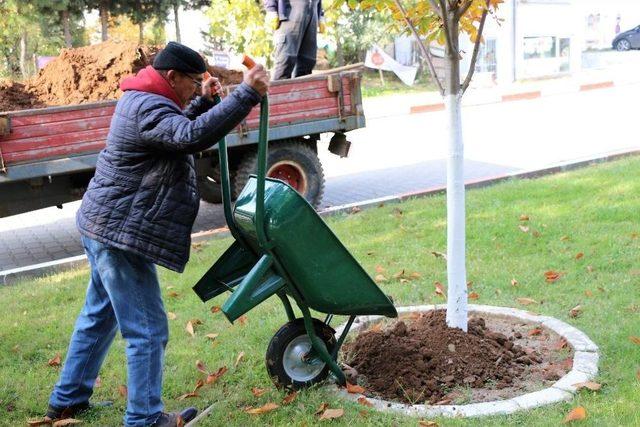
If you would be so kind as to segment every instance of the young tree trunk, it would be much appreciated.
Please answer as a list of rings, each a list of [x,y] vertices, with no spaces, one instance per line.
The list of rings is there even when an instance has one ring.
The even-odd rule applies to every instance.
[[[143,44],[144,42],[144,22],[140,22],[138,23],[139,33],[139,44]]]
[[[173,2],[174,21],[175,25],[176,41],[179,43],[181,43],[180,25],[179,20],[179,4],[178,0],[177,0]]]
[[[465,250],[465,199],[464,176],[464,150],[462,130],[461,107],[460,60],[458,49],[459,42],[458,38],[459,24],[451,13],[444,17],[448,22],[451,43],[446,45],[446,59],[447,64],[445,76],[445,103],[447,120],[449,155],[447,167],[447,266],[448,288],[447,311],[446,317],[448,326],[461,329],[467,332],[467,296]]]
[[[107,0],[101,0],[99,11],[101,23],[101,36],[102,41],[108,41],[108,21],[109,17],[108,2]]]
[[[20,71],[23,79],[28,78],[27,61],[27,30],[23,29],[21,34],[20,41],[20,62],[19,60]]]
[[[64,32],[65,45],[68,49],[72,47],[72,38],[70,28],[70,15],[69,11],[66,9],[61,12]]]
[[[341,67],[345,65],[344,52],[342,44],[339,36],[337,36],[336,39],[336,60],[338,67]]]

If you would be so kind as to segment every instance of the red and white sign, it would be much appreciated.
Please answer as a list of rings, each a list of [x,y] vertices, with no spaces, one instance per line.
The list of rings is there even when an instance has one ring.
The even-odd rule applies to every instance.
[[[394,72],[398,77],[404,83],[410,86],[413,85],[417,71],[417,67],[407,66],[403,65],[396,61],[379,47],[375,45],[367,52],[365,60],[365,66],[371,68]]]

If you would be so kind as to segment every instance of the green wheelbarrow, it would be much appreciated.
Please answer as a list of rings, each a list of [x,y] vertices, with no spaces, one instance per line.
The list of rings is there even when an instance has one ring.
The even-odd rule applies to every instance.
[[[331,371],[338,383],[345,385],[346,379],[337,362],[338,353],[357,315],[383,315],[397,318],[397,312],[391,300],[383,293],[306,200],[285,182],[266,177],[268,141],[268,99],[265,95],[261,103],[257,176],[252,175],[232,209],[226,140],[219,141],[219,154],[225,219],[235,241],[220,257],[192,289],[205,302],[225,292],[231,292],[231,296],[223,304],[221,310],[231,323],[273,295],[277,295],[283,303],[288,320],[271,339],[266,354],[266,368],[276,387],[298,389],[322,382]],[[334,315],[349,315],[346,327],[337,339],[330,323]],[[290,298],[299,306],[302,317],[296,317]],[[313,317],[310,310],[326,314],[324,321]]]

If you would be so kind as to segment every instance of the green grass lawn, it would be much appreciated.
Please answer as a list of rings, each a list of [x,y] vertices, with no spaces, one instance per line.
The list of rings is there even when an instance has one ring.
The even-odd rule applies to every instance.
[[[597,426],[640,425],[640,373],[640,347],[628,338],[640,334],[640,159],[634,158],[535,180],[514,181],[467,192],[468,279],[479,296],[477,303],[517,307],[516,297],[529,297],[541,303],[525,308],[566,321],[587,333],[601,348],[600,375],[596,380],[604,385],[599,392],[581,391],[573,402],[558,404],[515,415],[467,420],[438,419],[439,425],[560,425],[565,414],[575,406],[585,406],[589,418],[581,424]],[[287,320],[279,301],[270,300],[249,313],[245,324],[229,325],[221,313],[212,314],[210,307],[223,303],[223,297],[203,305],[189,289],[231,241],[222,238],[192,252],[192,260],[183,276],[162,270],[161,281],[167,310],[178,316],[170,321],[171,335],[166,358],[164,397],[168,410],[192,404],[201,408],[218,401],[214,414],[200,425],[320,425],[314,412],[324,401],[332,408],[344,408],[344,417],[330,422],[337,425],[418,425],[417,419],[383,413],[339,400],[321,387],[303,392],[290,404],[260,416],[248,415],[242,408],[273,402],[280,404],[285,394],[273,388],[264,368],[264,352],[272,335]],[[2,312],[0,319],[0,425],[18,425],[42,413],[59,370],[46,364],[58,352],[64,357],[74,320],[82,305],[88,274],[85,268],[0,289]],[[399,305],[443,302],[434,292],[434,281],[446,282],[445,261],[432,255],[432,251],[445,252],[445,197],[437,196],[372,209],[330,219],[328,223],[373,277],[377,265],[382,266],[390,280],[381,284],[384,291],[393,295]],[[101,386],[96,389],[95,400],[114,400],[114,407],[94,411],[85,416],[85,425],[118,426],[126,403],[117,390],[125,382],[124,341],[117,339],[101,373]],[[230,370],[216,383],[202,388],[197,398],[178,402],[177,397],[191,390],[201,375],[194,366],[199,358],[212,371],[226,365]],[[420,272],[421,278],[405,284],[391,278],[395,272],[403,270]],[[544,272],[551,269],[564,273],[556,283],[545,283]],[[203,321],[192,338],[184,329],[190,318]],[[575,319],[569,317],[569,310],[580,303],[583,315]],[[252,396],[251,387],[268,389],[260,398]],[[213,343],[204,335],[213,333],[220,334]],[[244,352],[244,359],[234,368],[238,353]],[[521,230],[518,225],[527,225],[528,233]],[[520,221],[521,215],[527,215],[530,221]]]
[[[362,87],[362,95],[365,97],[370,97],[399,94],[423,92],[428,91],[436,91],[437,89],[435,85],[426,72],[422,72],[418,74],[413,86],[408,86],[398,79],[396,75],[392,72],[384,72],[384,84],[380,79],[378,71],[368,69],[363,72]]]

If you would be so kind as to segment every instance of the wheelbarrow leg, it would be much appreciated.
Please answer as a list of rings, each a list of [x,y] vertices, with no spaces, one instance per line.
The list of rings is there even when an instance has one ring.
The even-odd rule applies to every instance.
[[[316,351],[321,360],[327,364],[329,368],[336,378],[339,384],[345,386],[346,384],[346,377],[336,362],[329,353],[324,343],[315,333],[310,312],[307,306],[303,304],[299,304],[299,307],[302,312],[306,331],[311,341],[313,349]]]
[[[283,304],[289,321],[292,321],[296,319],[292,306],[285,292],[281,291],[277,293],[277,295],[281,300]]]

